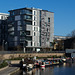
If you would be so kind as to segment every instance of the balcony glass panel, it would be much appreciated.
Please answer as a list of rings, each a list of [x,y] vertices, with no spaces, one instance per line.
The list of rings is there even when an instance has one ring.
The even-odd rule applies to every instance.
[[[14,32],[10,32],[9,35],[14,35]]]
[[[30,31],[26,31],[26,35],[30,35]]]
[[[30,40],[31,41],[32,40],[32,36],[28,36],[27,35],[26,40]]]
[[[32,20],[32,16],[28,15],[26,15],[25,14],[24,19],[31,20]]]
[[[14,31],[14,27],[10,28],[9,27],[8,31]]]
[[[26,10],[26,14],[32,14],[32,11],[30,10]]]
[[[17,31],[22,30],[22,26],[18,26],[17,28],[19,30]]]
[[[25,9],[21,9],[23,10],[20,10],[20,14],[25,14]]]
[[[25,24],[29,25],[32,25],[32,22],[30,21],[25,21],[23,22],[25,26]]]

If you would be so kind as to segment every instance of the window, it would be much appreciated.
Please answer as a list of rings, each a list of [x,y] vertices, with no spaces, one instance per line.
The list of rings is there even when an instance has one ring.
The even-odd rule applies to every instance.
[[[22,36],[25,36],[25,34],[26,36],[25,31],[20,31],[20,35]]]
[[[38,27],[36,27],[36,31],[38,31]]]
[[[9,31],[14,31],[14,27],[12,27],[7,30]]]
[[[15,15],[14,11],[10,12],[11,17],[12,16]]]
[[[34,26],[34,30],[35,32],[35,28]]]
[[[14,35],[14,32],[10,32],[9,35]]]
[[[32,36],[28,36],[27,35],[26,40],[30,40],[31,41],[32,40]]]
[[[15,17],[15,21],[20,20],[21,19],[20,15],[16,16]]]
[[[49,38],[47,38],[47,41],[49,41]]]
[[[35,43],[34,41],[34,45],[35,47]]]
[[[18,26],[17,28],[18,32],[20,30],[22,30],[22,26]]]
[[[35,21],[34,24],[35,26]]]
[[[17,24],[20,25],[21,25],[21,21],[18,21]]]
[[[34,19],[35,21],[35,17],[34,15]]]
[[[32,22],[30,21],[23,21],[24,26],[25,24],[30,25],[32,25]]]
[[[25,9],[21,9],[23,10],[20,10],[20,14],[25,14]]]
[[[26,24],[31,25],[32,25],[32,22],[26,22]]]
[[[30,35],[30,31],[26,31],[26,35]]]
[[[48,18],[48,22],[50,22],[50,18]]]
[[[35,16],[35,12],[34,10],[34,14]]]
[[[48,33],[48,29],[47,27],[47,31]]]
[[[31,47],[32,45],[32,40],[31,42]]]
[[[3,20],[3,16],[1,16],[2,21]]]
[[[34,31],[34,35],[35,37],[35,33]]]

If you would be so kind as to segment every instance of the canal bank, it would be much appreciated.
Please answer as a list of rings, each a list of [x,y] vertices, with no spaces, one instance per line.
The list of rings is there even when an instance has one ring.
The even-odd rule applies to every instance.
[[[57,56],[61,56],[61,57],[65,55],[65,53],[15,53],[13,54],[0,54],[0,58],[1,57],[4,59],[12,59],[16,58],[20,57],[18,58],[23,57],[35,57],[33,56],[40,57],[46,57]]]

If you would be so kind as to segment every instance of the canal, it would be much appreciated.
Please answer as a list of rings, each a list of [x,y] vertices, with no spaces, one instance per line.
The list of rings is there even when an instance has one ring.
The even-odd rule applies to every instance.
[[[63,63],[63,65],[58,66],[60,65],[48,67],[44,69],[45,68],[41,69],[43,68],[36,68],[32,71],[28,73],[24,74],[26,73],[20,71],[13,75],[75,75],[75,63]]]

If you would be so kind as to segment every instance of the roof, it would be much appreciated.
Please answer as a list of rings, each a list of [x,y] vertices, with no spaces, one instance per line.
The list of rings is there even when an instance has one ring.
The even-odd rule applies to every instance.
[[[22,8],[11,10],[7,11],[9,12],[17,10],[27,9],[31,10],[35,9],[33,10],[40,10],[48,12],[55,13],[47,10],[45,10],[41,9],[32,7],[31,8],[25,7],[26,8]]]
[[[9,14],[5,13],[0,13],[0,15],[5,15],[9,16]]]

